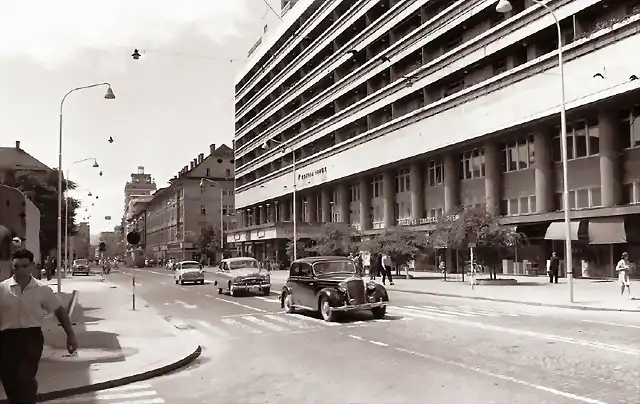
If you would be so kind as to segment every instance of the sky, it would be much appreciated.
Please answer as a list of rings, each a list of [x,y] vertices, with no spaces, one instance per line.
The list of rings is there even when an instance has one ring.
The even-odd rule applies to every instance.
[[[266,24],[273,31],[279,21],[262,0],[0,0],[0,99],[0,146],[12,146],[19,140],[23,149],[50,167],[57,167],[59,115],[60,101],[66,92],[76,87],[105,82],[110,83],[116,96],[114,100],[104,100],[105,88],[96,88],[74,92],[65,100],[63,112],[63,165],[79,189],[73,194],[84,204],[78,213],[78,221],[90,216],[91,232],[109,231],[119,224],[124,208],[124,185],[138,166],[144,166],[160,187],[166,186],[168,180],[200,153],[208,154],[210,143],[231,145],[234,128],[234,78],[246,59],[248,50],[261,35]],[[91,162],[73,162],[96,157],[100,168],[93,168]],[[136,47],[143,56],[135,62],[130,56]],[[274,9],[279,10],[279,1],[269,0]]]

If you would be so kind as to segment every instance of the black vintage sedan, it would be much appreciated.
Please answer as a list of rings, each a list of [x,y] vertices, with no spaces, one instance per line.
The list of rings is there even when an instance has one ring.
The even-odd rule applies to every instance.
[[[298,259],[291,264],[289,277],[282,291],[280,298],[282,307],[289,313],[301,310],[319,311],[325,321],[334,321],[338,313],[359,310],[370,310],[376,319],[384,318],[389,299],[386,289],[381,285],[371,281],[367,282],[356,274],[355,264],[347,257],[329,256]]]

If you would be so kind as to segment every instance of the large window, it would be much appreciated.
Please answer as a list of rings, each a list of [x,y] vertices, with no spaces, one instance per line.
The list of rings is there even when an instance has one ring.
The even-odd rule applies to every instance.
[[[381,175],[376,175],[371,182],[371,192],[372,198],[382,197],[383,191],[383,176]]]
[[[481,178],[485,176],[485,163],[484,148],[478,148],[462,153],[460,165],[460,180]]]
[[[444,165],[442,160],[434,161],[433,160],[428,162],[428,185],[432,187],[435,186],[443,185],[444,181]]]
[[[501,201],[500,211],[502,215],[507,216],[511,216],[531,214],[536,213],[537,209],[536,204],[536,200],[535,196],[527,196],[523,197],[518,197],[507,199]]]
[[[598,121],[596,116],[588,119],[575,122],[567,125],[567,160],[597,155],[599,154],[599,132]],[[558,135],[554,137],[553,148],[553,161],[561,161],[562,156],[561,154],[560,129],[557,128]]]
[[[396,193],[410,192],[410,169],[402,169],[398,171],[396,177]]]
[[[619,139],[619,145],[622,149],[629,148],[640,147],[640,118],[640,106],[637,105],[632,108],[622,111],[619,116],[617,132]]]
[[[534,142],[534,136],[529,136],[512,142],[510,142],[505,144],[501,157],[502,169],[503,172],[508,172],[522,170],[532,167],[535,163]]]
[[[569,191],[569,200],[570,210],[593,208],[602,206],[601,197],[601,187],[594,187],[592,188],[584,188],[572,190]],[[561,192],[554,195],[555,205],[559,210],[563,210],[563,196]]]
[[[357,183],[349,186],[350,194],[350,202],[356,202],[360,200],[360,191],[359,184]]]

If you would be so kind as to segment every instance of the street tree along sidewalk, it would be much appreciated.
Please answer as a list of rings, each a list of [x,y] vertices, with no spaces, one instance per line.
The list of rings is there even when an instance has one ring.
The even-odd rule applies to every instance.
[[[322,226],[321,232],[309,239],[297,239],[297,253],[299,258],[311,256],[345,256],[358,251],[358,236],[353,228],[344,223],[327,223]],[[289,240],[287,244],[287,256],[293,257],[293,241]]]
[[[201,232],[196,243],[196,248],[200,251],[201,257],[214,260],[216,259],[216,252],[221,250],[221,239],[220,230],[211,225],[207,225],[207,226],[201,229]]]
[[[435,229],[428,238],[434,247],[447,248],[460,250],[469,248],[470,244],[475,243],[475,253],[477,262],[489,268],[491,280],[497,278],[497,270],[501,263],[502,257],[506,255],[507,250],[526,243],[526,237],[512,228],[500,224],[497,217],[486,210],[485,206],[475,206],[471,207],[461,207],[457,212],[443,217],[436,223]]]
[[[396,266],[400,267],[406,265],[420,255],[425,255],[431,250],[431,246],[425,233],[412,230],[402,227],[395,227],[383,231],[369,240],[363,241],[360,245],[360,250],[369,252],[373,254],[385,254],[390,256]]]

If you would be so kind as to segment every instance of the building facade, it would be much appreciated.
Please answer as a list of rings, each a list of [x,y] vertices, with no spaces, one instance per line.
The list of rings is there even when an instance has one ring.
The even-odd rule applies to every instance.
[[[217,148],[212,144],[207,155],[201,153],[181,169],[175,177],[171,179],[169,186],[158,190],[130,220],[141,234],[146,257],[150,259],[194,259],[199,257],[198,241],[202,230],[210,226],[218,233],[222,222],[225,231],[235,228],[234,203],[234,185],[233,175],[234,161],[233,150],[224,144]]]
[[[71,249],[72,253],[72,259],[84,259],[93,258],[93,249],[91,248],[90,235],[90,224],[87,222],[80,222],[77,226],[76,234],[71,237],[70,244]]]
[[[528,251],[521,251],[518,260],[543,261],[552,249],[562,252],[562,177],[559,112],[561,85],[557,51],[557,32],[553,16],[530,0],[512,0],[513,11],[505,15],[495,12],[496,1],[436,0],[300,1],[287,15],[280,30],[256,50],[236,82],[236,204],[241,227],[227,238],[242,252],[261,257],[284,251],[284,241],[292,237],[292,220],[297,220],[300,238],[316,231],[323,222],[346,222],[366,236],[393,226],[411,226],[417,230],[429,230],[439,218],[463,205],[482,204],[537,242]],[[638,102],[640,47],[640,0],[551,0],[546,2],[560,22],[563,43],[565,92],[567,109],[568,181],[575,250],[574,274],[613,276],[612,266],[623,249],[640,261],[639,236],[633,230],[640,208],[640,127]],[[293,186],[298,194],[292,201]]]

